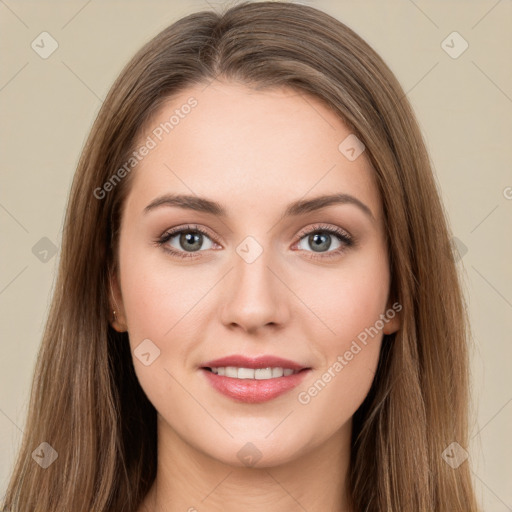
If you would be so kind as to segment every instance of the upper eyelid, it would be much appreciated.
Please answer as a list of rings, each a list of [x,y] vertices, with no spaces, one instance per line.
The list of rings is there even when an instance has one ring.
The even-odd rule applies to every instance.
[[[300,229],[297,235],[297,241],[298,241],[312,233],[323,230],[329,232],[333,235],[338,237],[343,234],[353,242],[354,237],[346,230],[338,226],[329,225],[328,223],[323,224],[321,223],[314,223],[313,225]],[[183,232],[191,231],[189,232],[197,231],[207,236],[215,243],[220,244],[217,240],[218,237],[211,235],[209,229],[199,225],[184,225],[164,231],[160,238],[163,238],[169,235],[169,239]],[[340,231],[343,233],[338,233],[335,231]]]
[[[349,238],[352,239],[353,237],[348,231],[343,228],[336,226],[328,225],[327,222],[324,226],[322,223],[314,223],[313,225],[302,229],[298,232],[298,237],[301,238],[313,232],[321,231],[325,231],[330,232],[337,235],[341,234],[336,231],[340,231],[344,234]]]

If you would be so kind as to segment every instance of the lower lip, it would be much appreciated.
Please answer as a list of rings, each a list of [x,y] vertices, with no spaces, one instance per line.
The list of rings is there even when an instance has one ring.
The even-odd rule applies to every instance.
[[[209,382],[216,390],[225,395],[240,402],[249,403],[259,403],[271,400],[298,386],[311,369],[306,369],[292,375],[262,380],[254,379],[240,379],[218,375],[201,367],[201,372],[205,375]]]

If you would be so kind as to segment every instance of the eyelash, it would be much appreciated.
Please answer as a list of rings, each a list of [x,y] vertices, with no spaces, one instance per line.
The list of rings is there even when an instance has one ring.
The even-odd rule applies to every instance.
[[[325,233],[336,236],[342,245],[338,249],[317,255],[307,256],[312,259],[323,260],[337,257],[355,244],[355,240],[343,230],[329,226],[318,224],[307,230],[300,233],[297,241],[294,245],[298,243],[305,237],[314,233]],[[188,225],[177,228],[167,231],[155,241],[156,245],[174,256],[184,259],[188,259],[197,257],[194,253],[188,253],[185,251],[178,251],[164,246],[170,239],[179,234],[186,233],[200,233],[211,239],[213,239],[207,231],[196,225]]]

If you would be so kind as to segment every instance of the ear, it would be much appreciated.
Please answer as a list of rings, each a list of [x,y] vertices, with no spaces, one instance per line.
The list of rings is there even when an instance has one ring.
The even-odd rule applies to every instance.
[[[401,314],[402,306],[399,301],[392,301],[390,300],[387,305],[386,311],[384,314],[387,319],[383,328],[383,333],[387,335],[392,334],[399,330],[401,323]]]
[[[110,324],[117,332],[126,332],[127,328],[126,317],[124,309],[121,291],[119,283],[118,273],[116,271],[112,270],[109,275],[109,284]]]

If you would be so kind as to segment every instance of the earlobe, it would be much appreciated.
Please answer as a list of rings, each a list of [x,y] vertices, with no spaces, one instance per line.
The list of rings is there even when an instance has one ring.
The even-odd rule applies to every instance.
[[[127,331],[125,323],[118,320],[118,313],[116,310],[112,310],[110,323],[114,330],[121,333]]]
[[[401,325],[401,312],[402,308],[399,302],[395,301],[392,305],[388,304],[388,306],[384,314],[387,319],[383,328],[383,333],[387,335],[392,334],[396,332],[400,329]]]
[[[386,323],[385,324],[383,329],[383,333],[387,335],[392,334],[399,330],[400,326],[400,319],[398,313],[397,313],[393,319],[391,319]]]
[[[111,272],[110,277],[109,295],[110,309],[109,317],[111,326],[118,332],[126,332],[127,328],[121,294],[119,288],[117,276],[115,272]]]

